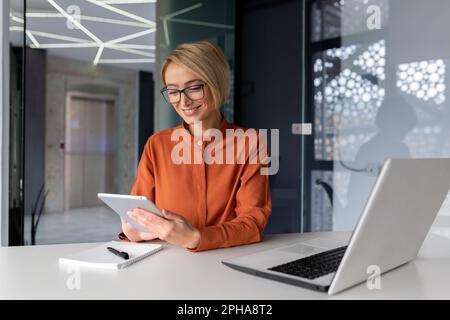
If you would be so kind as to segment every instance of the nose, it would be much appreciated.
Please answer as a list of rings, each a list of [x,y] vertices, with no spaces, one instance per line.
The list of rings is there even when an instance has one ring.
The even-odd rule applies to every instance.
[[[184,92],[182,92],[180,98],[179,106],[187,106],[191,104],[192,100],[190,100]]]

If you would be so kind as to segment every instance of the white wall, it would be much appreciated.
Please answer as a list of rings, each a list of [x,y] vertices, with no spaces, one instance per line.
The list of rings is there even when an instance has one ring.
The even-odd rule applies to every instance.
[[[8,214],[9,210],[8,199],[9,160],[9,74],[10,76],[9,67],[9,1],[1,1],[0,8],[0,24],[1,28],[0,37],[1,37],[0,44],[0,72],[0,147],[1,151],[0,164],[1,175],[0,176],[0,246],[6,246],[8,242]]]

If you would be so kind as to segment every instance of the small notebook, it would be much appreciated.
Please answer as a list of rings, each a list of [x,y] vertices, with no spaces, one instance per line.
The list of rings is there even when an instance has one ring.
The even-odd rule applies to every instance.
[[[137,243],[133,243],[117,241],[111,241],[91,249],[82,251],[74,254],[59,258],[59,263],[108,269],[122,269],[155,253],[161,249],[163,245],[157,244]],[[120,251],[127,252],[129,256],[128,261],[110,252],[106,247],[111,247]]]

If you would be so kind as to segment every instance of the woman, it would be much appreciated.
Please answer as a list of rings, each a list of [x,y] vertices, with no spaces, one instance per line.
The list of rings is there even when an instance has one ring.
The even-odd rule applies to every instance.
[[[210,129],[217,129],[225,136],[226,130],[235,130],[241,128],[227,122],[219,110],[229,96],[230,87],[229,66],[222,51],[213,44],[204,41],[179,46],[167,57],[162,67],[161,78],[165,86],[161,92],[168,103],[173,106],[183,120],[180,126],[164,130],[154,134],[148,139],[141,158],[131,194],[146,196],[162,209],[163,218],[138,208],[128,213],[130,217],[136,220],[147,229],[148,233],[139,232],[123,219],[121,238],[135,242],[151,240],[158,238],[195,252],[211,249],[246,244],[260,241],[262,232],[265,227],[271,211],[271,202],[268,176],[260,174],[261,164],[250,162],[247,156],[245,163],[205,163],[204,158],[201,162],[189,163],[180,163],[174,160],[174,150],[181,142],[173,140],[173,135],[181,130],[189,136],[189,149],[192,153],[205,151],[214,139],[205,139]],[[222,143],[224,149],[228,143]]]

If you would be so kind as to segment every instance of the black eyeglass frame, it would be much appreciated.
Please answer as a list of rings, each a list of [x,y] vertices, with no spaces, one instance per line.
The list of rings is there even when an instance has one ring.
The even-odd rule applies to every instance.
[[[204,98],[204,88],[207,84],[205,81],[204,83],[192,85],[184,88],[185,89],[180,90],[176,89],[169,89],[166,87],[165,87],[162,89],[160,91],[163,97],[166,102],[167,103],[171,105],[174,104],[178,104],[181,100],[181,94],[183,93],[188,99],[192,101],[196,101],[200,100]],[[201,87],[202,89],[202,98],[196,99],[191,99],[187,93],[186,95],[186,91],[194,87]],[[169,90],[174,90],[178,91],[179,97],[178,101],[176,102],[170,102],[168,98],[163,94]]]

